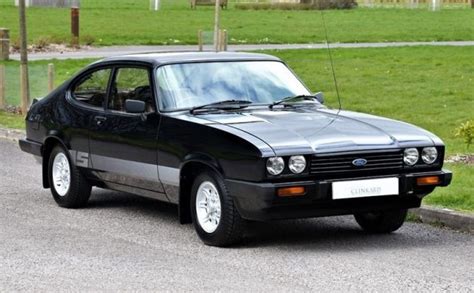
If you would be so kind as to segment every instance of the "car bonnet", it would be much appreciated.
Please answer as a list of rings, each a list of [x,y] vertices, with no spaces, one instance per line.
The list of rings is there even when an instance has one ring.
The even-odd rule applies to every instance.
[[[430,133],[413,125],[381,117],[346,111],[342,111],[338,114],[337,110],[306,108],[302,108],[271,110],[262,110],[222,113],[212,113],[199,115],[200,118],[214,123],[223,124],[259,138],[270,146],[277,155],[287,155],[297,153],[304,154],[361,150],[395,148],[414,146],[425,146],[437,144],[440,140]]]

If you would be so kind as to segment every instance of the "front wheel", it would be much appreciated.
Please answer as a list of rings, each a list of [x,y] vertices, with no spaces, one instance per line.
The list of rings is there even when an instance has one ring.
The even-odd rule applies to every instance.
[[[228,191],[221,177],[213,172],[203,172],[195,178],[192,188],[191,203],[191,212],[194,226],[198,235],[205,244],[218,247],[228,246],[236,243],[241,240],[243,232],[243,220],[240,216]]]
[[[48,176],[52,194],[54,199],[59,206],[69,208],[78,208],[86,205],[91,193],[91,186],[77,168],[71,163],[68,152],[63,147],[57,146],[51,151],[48,168]]]
[[[361,227],[365,231],[372,233],[390,233],[400,228],[403,224],[406,218],[407,214],[407,209],[396,210],[375,212],[370,212],[366,213],[356,214],[354,216],[357,222]]]

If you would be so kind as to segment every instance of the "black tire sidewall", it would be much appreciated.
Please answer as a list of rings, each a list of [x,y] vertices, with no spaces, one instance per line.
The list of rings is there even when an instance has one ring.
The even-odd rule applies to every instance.
[[[194,181],[191,191],[191,213],[193,221],[193,224],[198,235],[205,244],[212,245],[217,245],[226,242],[226,238],[229,227],[225,227],[228,222],[228,218],[230,215],[226,214],[228,209],[227,206],[232,203],[227,202],[232,200],[230,197],[222,179],[216,173],[206,171],[197,176]],[[197,220],[196,203],[197,191],[199,187],[204,181],[209,181],[215,185],[218,191],[221,205],[221,217],[217,229],[211,233],[205,232]]]

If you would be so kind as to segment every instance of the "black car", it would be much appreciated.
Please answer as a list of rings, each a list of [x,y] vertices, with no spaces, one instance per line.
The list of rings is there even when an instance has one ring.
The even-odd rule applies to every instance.
[[[206,244],[220,246],[230,245],[242,238],[245,222],[352,214],[362,228],[368,232],[389,233],[402,226],[409,208],[419,207],[422,199],[438,186],[448,186],[452,177],[451,172],[442,169],[445,150],[443,142],[434,134],[409,124],[375,116],[324,107],[322,94],[312,94],[281,60],[270,55],[238,53],[163,53],[132,55],[110,58],[93,63],[47,96],[32,105],[26,117],[27,138],[20,141],[21,150],[42,158],[43,188],[50,188],[54,199],[61,207],[76,208],[86,205],[93,186],[128,192],[179,205],[180,223],[193,223],[199,236]]]

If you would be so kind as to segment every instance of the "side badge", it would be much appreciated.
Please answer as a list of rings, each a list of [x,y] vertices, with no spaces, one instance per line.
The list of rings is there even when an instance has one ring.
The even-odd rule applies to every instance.
[[[80,167],[83,167],[88,168],[89,166],[89,154],[85,152],[79,152],[78,150],[76,157],[76,165]]]

